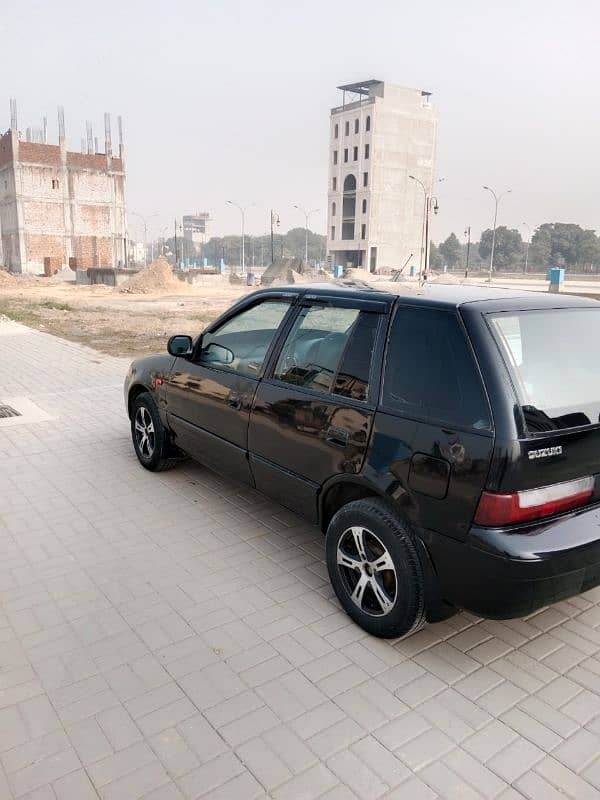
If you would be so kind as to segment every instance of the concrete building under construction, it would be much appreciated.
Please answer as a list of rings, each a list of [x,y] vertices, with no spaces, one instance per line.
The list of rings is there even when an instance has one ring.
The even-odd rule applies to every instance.
[[[82,141],[81,152],[67,151],[63,109],[58,108],[58,144],[48,144],[46,119],[41,128],[19,133],[16,104],[11,101],[11,127],[0,138],[0,224],[2,243],[2,266],[16,273],[54,273],[63,268],[116,267],[127,265],[124,149],[120,117],[118,155],[112,153],[110,116],[105,113],[105,139],[104,152],[99,152],[98,139],[93,137],[91,125],[87,123],[87,136]]]

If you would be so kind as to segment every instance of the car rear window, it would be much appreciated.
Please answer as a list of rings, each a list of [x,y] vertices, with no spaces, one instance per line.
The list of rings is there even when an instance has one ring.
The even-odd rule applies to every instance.
[[[598,349],[600,341],[600,309],[582,308],[578,309],[556,309],[504,312],[487,316],[491,329],[511,374],[528,429],[531,433],[598,424],[600,415],[600,374],[598,370]]]

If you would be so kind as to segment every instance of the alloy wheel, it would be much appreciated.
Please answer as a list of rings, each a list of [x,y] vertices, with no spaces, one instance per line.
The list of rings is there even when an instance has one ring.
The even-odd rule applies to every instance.
[[[361,526],[347,528],[339,539],[337,549],[337,564],[348,594],[357,607],[366,614],[379,617],[387,615],[393,608],[396,602],[398,591],[397,576],[393,561],[387,549],[378,537],[371,531]]]
[[[134,423],[136,441],[139,451],[143,458],[150,459],[154,453],[155,445],[155,434],[154,425],[150,414],[148,410],[145,406],[140,406],[136,411]]]

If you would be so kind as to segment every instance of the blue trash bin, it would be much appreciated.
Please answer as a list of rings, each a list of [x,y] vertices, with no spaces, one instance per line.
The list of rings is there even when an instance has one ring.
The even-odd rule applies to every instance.
[[[564,281],[565,270],[561,268],[550,268],[547,273],[549,281],[549,292],[560,292],[561,285]]]

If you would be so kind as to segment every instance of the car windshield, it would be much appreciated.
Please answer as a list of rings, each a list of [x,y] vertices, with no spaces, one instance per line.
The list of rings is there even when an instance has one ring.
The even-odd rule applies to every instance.
[[[597,369],[600,334],[600,309],[555,309],[499,313],[489,317],[491,328],[513,378],[529,432],[547,431],[596,424],[600,421],[600,374]]]

